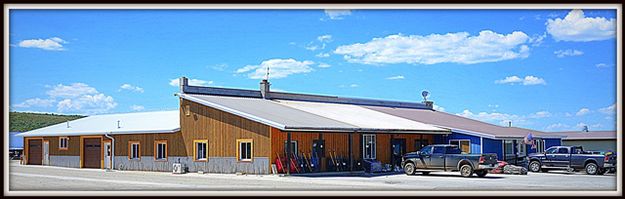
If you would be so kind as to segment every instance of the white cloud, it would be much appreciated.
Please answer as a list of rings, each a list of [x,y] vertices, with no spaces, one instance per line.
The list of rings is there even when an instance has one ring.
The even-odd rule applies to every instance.
[[[211,68],[218,71],[224,71],[227,67],[228,69],[228,64],[222,63],[223,64],[218,64],[210,66],[210,68]]]
[[[327,68],[331,67],[331,65],[324,63],[319,63],[318,66],[320,68]]]
[[[496,80],[495,83],[498,84],[509,84],[513,85],[517,83],[519,83],[523,85],[537,85],[541,84],[545,86],[546,82],[544,79],[529,75],[531,76],[526,76],[522,79],[517,76],[509,76],[501,80]]]
[[[25,101],[21,103],[13,105],[13,107],[20,108],[39,107],[52,107],[54,103],[57,100],[51,99],[46,99],[34,98],[32,99],[28,99]]]
[[[52,37],[54,38],[42,39],[37,39],[23,40],[18,43],[19,48],[20,47],[29,48],[39,48],[44,50],[59,51],[65,50],[63,46],[63,44],[69,43],[68,42],[62,39],[57,37]]]
[[[304,73],[308,73],[314,70],[310,67],[315,63],[311,61],[298,61],[294,59],[290,58],[288,59],[272,59],[263,61],[258,65],[248,65],[235,71],[238,73],[248,73],[247,76],[251,79],[262,79],[266,77],[267,68],[269,68],[269,79],[277,79],[286,77],[293,74]]]
[[[46,92],[50,97],[54,98],[58,97],[65,98],[73,98],[78,97],[84,95],[93,94],[97,94],[98,92],[95,88],[91,87],[86,84],[82,83],[74,83],[70,85],[68,85],[58,84],[51,89]]]
[[[83,95],[77,98],[71,98],[65,99],[61,101],[57,104],[57,110],[60,112],[83,112],[88,114],[99,113],[103,113],[107,112],[111,109],[116,108],[117,104],[111,96],[107,96],[101,93],[93,95]]]
[[[209,81],[197,79],[188,79],[188,84],[192,86],[208,86],[211,84],[213,84],[213,81]],[[179,79],[171,79],[169,83],[169,85],[173,86],[177,86],[176,87],[180,85],[179,83]]]
[[[500,125],[507,126],[509,121],[511,121],[513,125],[525,124],[527,122],[525,118],[521,116],[513,114],[510,114],[495,112],[490,113],[486,112],[480,112],[476,114],[466,109],[461,113],[457,113],[456,115],[471,118],[482,121],[487,122],[494,122],[499,124]]]
[[[545,130],[553,131],[554,130],[564,130],[570,128],[570,126],[565,124],[559,123],[556,123],[549,125],[546,127],[545,126]]]
[[[579,56],[584,54],[584,52],[582,51],[572,49],[569,49],[565,50],[560,50],[554,51],[554,53],[558,58],[562,58],[568,56]]]
[[[388,77],[385,79],[392,80],[396,80],[405,79],[405,77],[401,75],[397,75],[397,76]]]
[[[140,87],[131,85],[126,83],[121,85],[119,90],[117,91],[126,90],[142,93],[144,92],[144,89]]]
[[[534,119],[550,117],[551,115],[551,113],[547,111],[538,111],[540,112],[533,113],[528,116],[530,118],[534,118]]]
[[[480,32],[478,36],[472,36],[465,32],[449,33],[445,34],[415,35],[406,36],[401,34],[393,35],[382,38],[375,38],[366,43],[361,43],[339,46],[333,53],[343,55],[348,62],[367,64],[395,64],[399,63],[418,64],[427,64],[448,63],[471,64],[490,62],[494,62],[514,59],[525,58],[529,56],[529,48],[527,45],[530,39],[525,33],[518,31],[506,35],[497,33],[489,30],[485,30]]]
[[[314,56],[322,58],[328,57],[331,55],[328,53],[318,53],[318,54]]]
[[[318,36],[317,39],[317,40],[321,42],[328,43],[332,41],[332,35],[320,35],[322,36]]]
[[[13,106],[19,108],[24,108],[37,106],[42,107],[52,107],[56,103],[57,112],[68,113],[79,113],[84,114],[105,113],[117,106],[117,104],[112,97],[99,92],[95,88],[83,83],[72,83],[74,84],[67,85],[59,84],[55,86],[45,86],[50,88],[46,93],[49,98],[45,99],[36,98],[27,100],[19,104]]]
[[[433,106],[434,110],[441,111],[441,112],[445,112],[445,108],[437,105],[435,103]]]
[[[134,105],[130,106],[130,109],[134,111],[141,111],[145,109],[144,106],[138,105]]]
[[[598,109],[599,112],[606,114],[614,114],[616,113],[616,109],[615,104],[613,104],[610,106]]]
[[[582,108],[574,115],[578,116],[582,116],[587,114],[591,112],[588,108]]]
[[[597,68],[606,68],[612,66],[604,63],[600,63],[595,65]]]
[[[343,16],[346,16],[351,15],[351,10],[346,10],[333,9],[329,10],[324,10],[325,14],[331,19],[334,20],[339,20],[343,19]]]
[[[615,36],[616,19],[608,19],[601,17],[585,17],[583,10],[571,10],[564,19],[559,18],[553,19],[548,19],[546,23],[547,32],[557,41],[573,41],[580,42],[604,40],[612,38]]]
[[[534,35],[534,36],[530,38],[529,42],[531,45],[531,46],[535,47],[540,46],[543,42],[547,35],[546,32],[541,35]]]
[[[348,85],[340,85],[339,87],[343,88],[347,88],[347,87],[351,88],[355,88],[360,86],[357,84],[350,84]]]
[[[572,117],[573,115],[571,113],[567,112],[565,114],[566,117]]]

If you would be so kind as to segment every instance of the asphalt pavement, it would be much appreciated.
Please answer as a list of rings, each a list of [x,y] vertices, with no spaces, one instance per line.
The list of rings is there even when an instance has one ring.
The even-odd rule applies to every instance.
[[[307,176],[249,175],[223,174],[200,174],[196,173],[180,174],[174,174],[167,172],[121,171],[106,171],[98,169],[80,169],[45,166],[22,165],[12,160],[9,170],[9,191],[165,191],[189,190],[200,191],[585,191],[616,191],[616,178],[615,174],[601,175],[587,175],[583,173],[552,172],[548,173],[531,173],[523,175],[490,174],[483,178],[474,177],[468,178],[461,177],[458,172],[433,172],[427,176],[418,174],[411,176],[400,174],[367,176],[367,175],[346,176],[336,175],[311,177]]]

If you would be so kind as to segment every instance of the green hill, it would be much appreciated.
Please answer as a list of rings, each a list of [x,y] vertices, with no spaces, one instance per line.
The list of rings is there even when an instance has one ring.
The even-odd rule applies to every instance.
[[[39,113],[17,112],[10,112],[9,117],[10,121],[9,122],[10,132],[23,132],[48,126],[60,123],[85,117],[81,115],[64,115],[44,113]]]

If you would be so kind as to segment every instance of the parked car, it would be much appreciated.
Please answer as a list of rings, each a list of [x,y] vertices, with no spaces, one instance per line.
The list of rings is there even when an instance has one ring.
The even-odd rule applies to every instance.
[[[585,152],[581,146],[553,146],[541,153],[535,153],[528,155],[528,170],[534,172],[539,172],[541,171],[546,172],[550,170],[567,170],[571,172],[584,169],[586,173],[592,175],[603,174],[611,170],[615,170],[616,166],[616,155],[612,153],[597,154],[593,152]]]
[[[426,176],[432,171],[436,170],[451,171],[460,171],[460,174],[464,177],[469,177],[475,174],[480,177],[484,177],[491,170],[497,168],[497,154],[463,154],[457,145],[442,144],[440,145],[429,145],[423,148],[419,151],[403,154],[401,165],[407,175],[412,175],[419,171]]]

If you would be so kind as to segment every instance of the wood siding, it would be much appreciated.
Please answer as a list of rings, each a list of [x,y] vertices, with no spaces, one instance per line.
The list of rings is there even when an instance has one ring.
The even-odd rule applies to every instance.
[[[406,152],[415,151],[415,140],[423,139],[428,141],[431,145],[433,136],[432,135],[410,134],[376,134],[376,159],[386,164],[391,162],[391,137],[394,139],[405,139],[406,145]],[[349,133],[333,133],[323,132],[322,136],[325,143],[325,157],[330,159],[330,152],[336,152],[336,155],[341,156],[345,158],[349,158],[349,139]],[[298,154],[305,153],[311,153],[313,140],[318,139],[320,133],[302,132],[291,132],[291,140],[298,142]],[[271,128],[272,147],[271,156],[271,163],[275,163],[277,153],[283,158],[285,151],[284,147],[287,139],[287,133],[275,128]],[[363,133],[353,133],[353,137],[352,150],[354,162],[359,161],[362,157],[362,152],[361,145]],[[326,164],[322,164],[324,167]]]
[[[236,157],[236,139],[253,139],[253,157],[270,157],[271,147],[270,140],[269,126],[240,117],[229,113],[186,100],[182,99],[180,105],[180,115],[182,136],[184,143],[193,143],[193,140],[209,140],[208,151],[210,157]],[[185,147],[187,154],[193,155],[193,146],[190,144]],[[188,110],[189,115],[185,114]]]
[[[128,156],[129,151],[129,147],[128,143],[131,141],[137,141],[141,144],[139,146],[140,156],[154,156],[154,149],[155,141],[159,140],[162,141],[167,141],[167,156],[191,156],[192,154],[188,154],[185,148],[192,143],[184,142],[183,137],[181,132],[177,132],[175,133],[162,133],[142,134],[120,135],[114,135],[115,141],[115,156]]]

